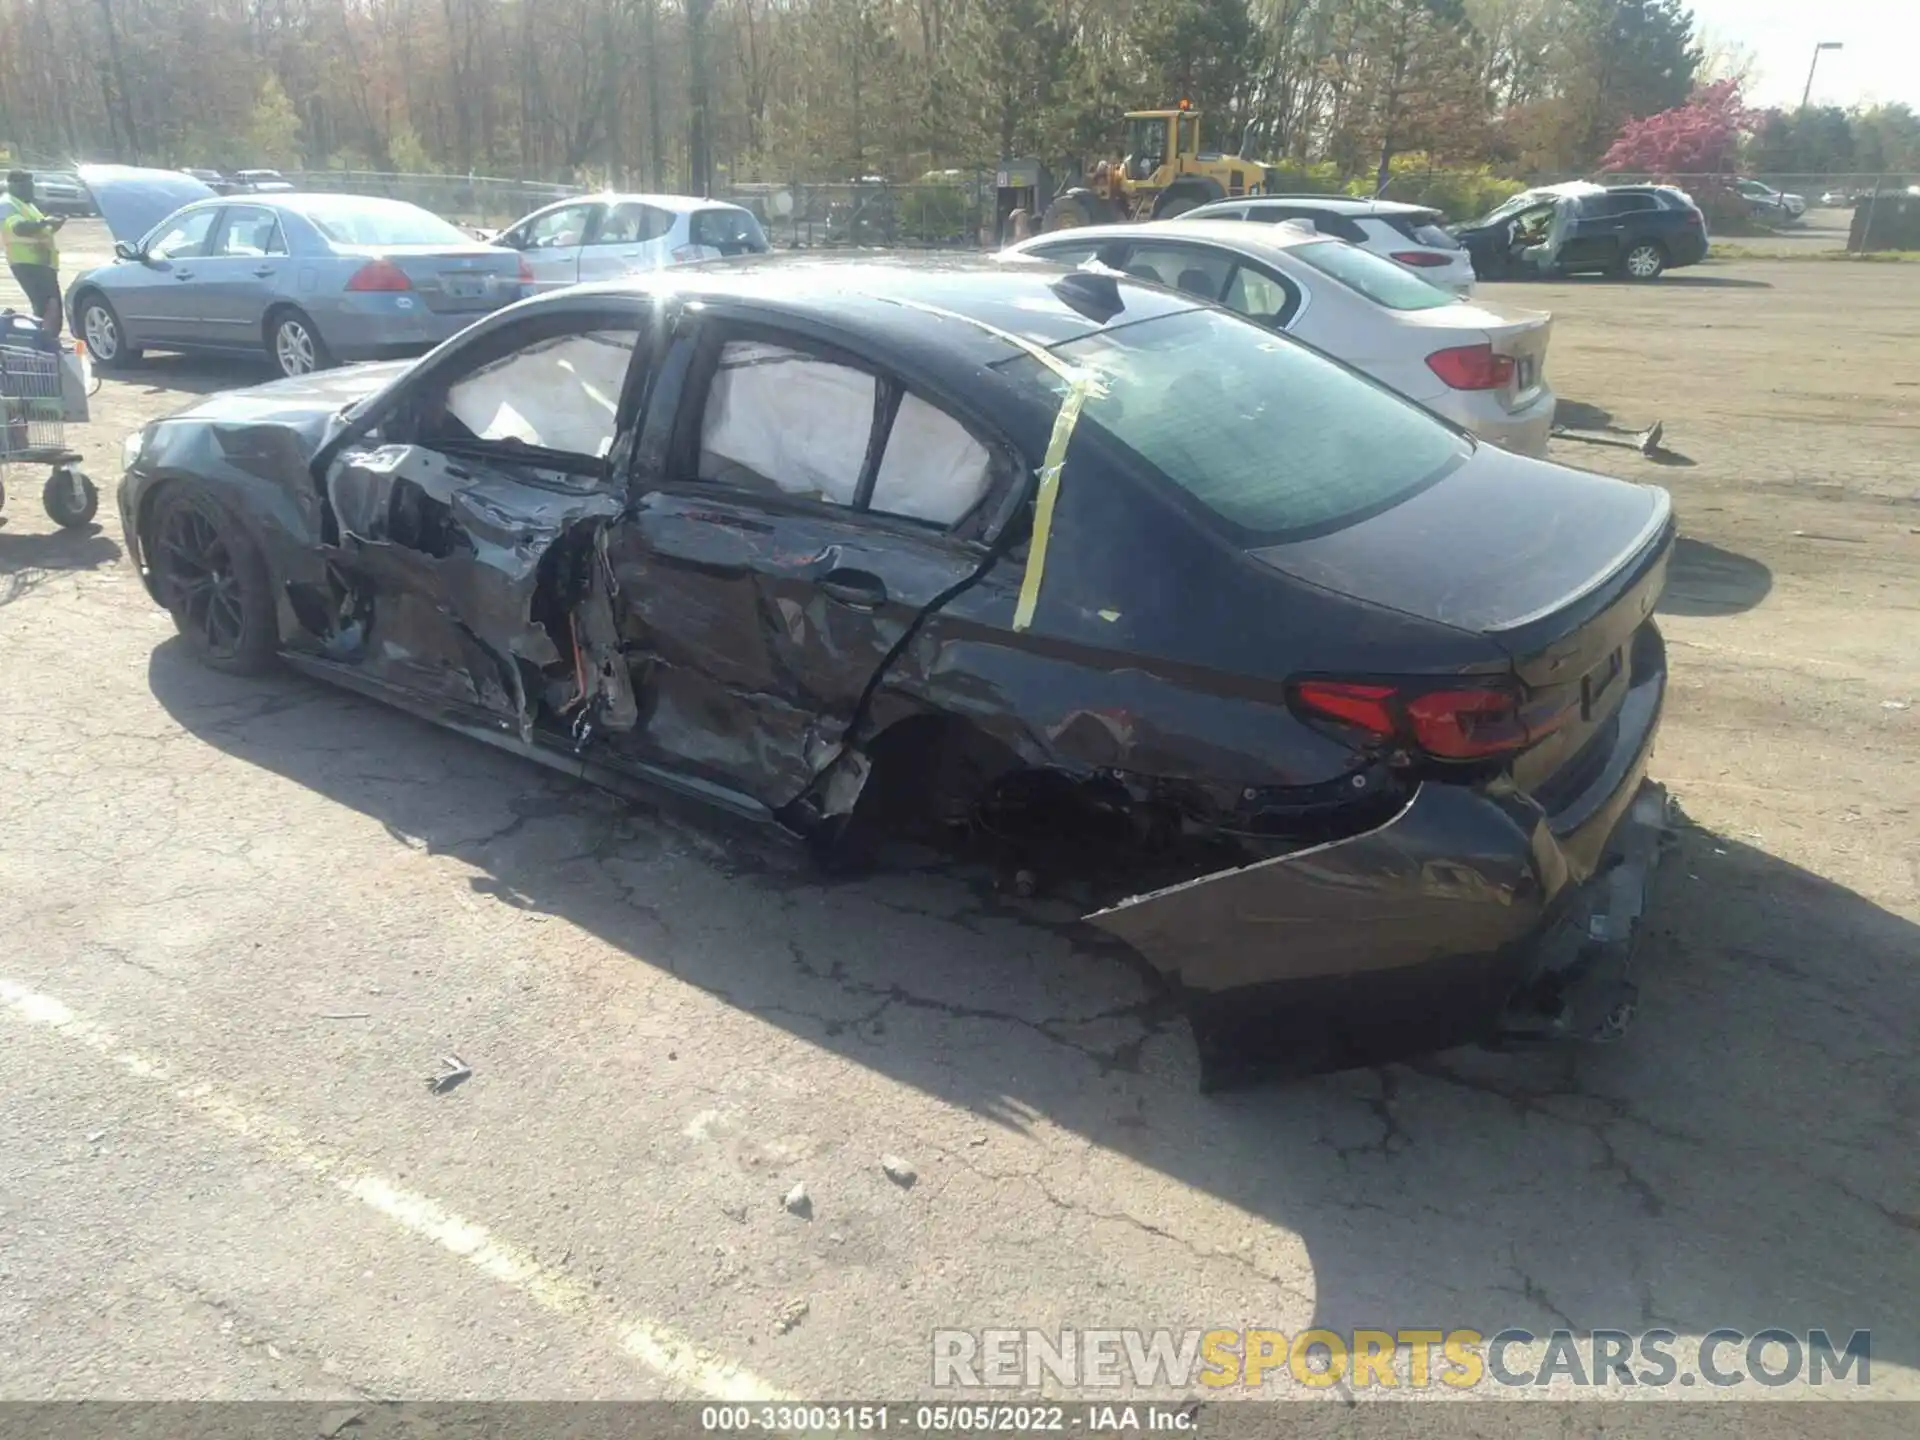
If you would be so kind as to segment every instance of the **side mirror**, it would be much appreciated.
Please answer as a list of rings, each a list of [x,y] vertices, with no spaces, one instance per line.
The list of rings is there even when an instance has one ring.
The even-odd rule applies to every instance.
[[[130,243],[125,241],[115,241],[113,249],[113,253],[121,260],[136,260],[140,258],[138,250]]]

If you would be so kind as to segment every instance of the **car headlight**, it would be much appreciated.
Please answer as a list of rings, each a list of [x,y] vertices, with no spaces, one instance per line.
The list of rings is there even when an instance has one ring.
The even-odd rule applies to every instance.
[[[130,434],[123,440],[122,451],[122,471],[131,471],[138,461],[144,449],[147,431],[143,428]]]

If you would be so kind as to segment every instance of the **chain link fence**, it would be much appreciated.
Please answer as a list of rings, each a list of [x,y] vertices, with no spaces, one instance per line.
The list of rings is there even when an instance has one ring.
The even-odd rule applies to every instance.
[[[880,180],[819,183],[800,181],[736,183],[716,188],[713,196],[753,211],[775,248],[978,248],[991,242],[995,195],[993,170],[937,171],[906,184]]]
[[[1701,203],[1715,238],[1755,238],[1792,248],[1859,249],[1913,248],[1905,217],[1920,198],[1920,174],[1649,175],[1500,177],[1481,167],[1470,170],[1423,169],[1396,173],[1380,198],[1432,205],[1455,224],[1471,220],[1518,191],[1585,178],[1612,185],[1657,182],[1677,185]],[[909,183],[883,180],[816,182],[799,179],[723,184],[713,196],[754,212],[775,248],[979,249],[993,246],[997,221],[995,171],[983,168],[933,171]],[[386,196],[410,201],[463,225],[496,230],[555,200],[585,192],[578,186],[497,177],[323,170],[287,174],[299,188]],[[1323,188],[1332,193],[1370,195],[1370,185],[1329,179]]]
[[[550,202],[584,192],[577,186],[472,175],[413,174],[347,170],[287,171],[285,178],[301,190],[381,196],[411,202],[461,225],[488,229],[501,228]]]

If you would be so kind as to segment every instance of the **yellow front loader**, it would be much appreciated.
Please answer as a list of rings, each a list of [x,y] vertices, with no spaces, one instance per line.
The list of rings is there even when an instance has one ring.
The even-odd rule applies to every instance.
[[[1050,231],[1085,225],[1168,218],[1212,201],[1263,193],[1268,169],[1261,162],[1201,149],[1200,114],[1184,99],[1176,109],[1126,113],[1126,153],[1120,160],[1101,160],[1079,184],[1069,186],[1047,207],[1041,228]]]

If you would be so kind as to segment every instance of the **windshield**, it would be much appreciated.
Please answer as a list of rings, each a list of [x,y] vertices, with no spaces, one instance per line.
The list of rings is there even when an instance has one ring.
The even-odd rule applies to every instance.
[[[1263,544],[1343,527],[1387,507],[1437,478],[1469,452],[1469,444],[1422,410],[1302,345],[1223,311],[1192,310],[1115,328],[1060,346],[1053,352],[1089,377],[1093,385],[1081,417],[1143,460],[1229,527],[1244,544]],[[1003,367],[1064,395],[1068,382],[1032,358],[1022,357]]]
[[[770,248],[760,224],[750,212],[737,207],[725,206],[695,211],[690,220],[690,239],[693,244],[719,250],[725,256],[764,253]]]
[[[355,246],[470,245],[474,242],[455,226],[416,206],[403,202],[371,197],[306,197],[296,207],[330,243]]]
[[[1468,228],[1477,228],[1493,224],[1508,218],[1542,198],[1536,192],[1523,192],[1510,198],[1485,215],[1469,223]]]
[[[1126,165],[1131,178],[1144,180],[1164,163],[1168,147],[1168,120],[1162,116],[1129,120],[1126,132]]]
[[[1392,262],[1336,239],[1291,247],[1288,254],[1383,306],[1396,311],[1415,311],[1455,304],[1457,298],[1421,279]]]

